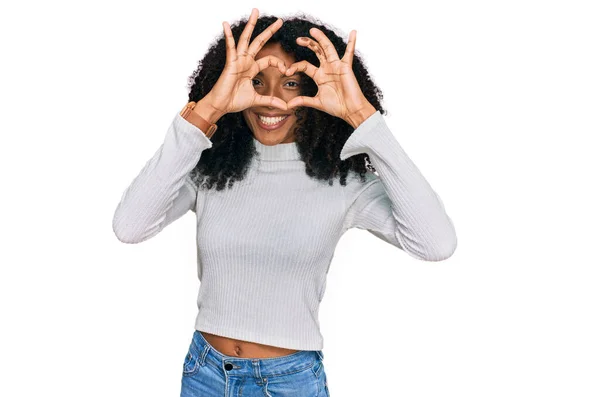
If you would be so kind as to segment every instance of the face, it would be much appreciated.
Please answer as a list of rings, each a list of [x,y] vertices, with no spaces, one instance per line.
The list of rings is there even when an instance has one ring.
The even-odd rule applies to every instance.
[[[294,113],[294,109],[283,110],[275,107],[257,106],[243,110],[243,117],[257,140],[266,145],[275,145],[281,143],[290,143],[295,141],[294,130],[297,122],[297,118]],[[257,74],[252,81],[257,93],[264,96],[275,96],[286,102],[300,95],[300,78],[298,74],[291,76],[283,76],[276,67],[267,67]],[[284,52],[279,43],[270,43],[263,46],[254,59],[259,59],[268,55],[273,55],[283,60],[288,67],[296,61],[293,55]],[[274,119],[261,120],[260,116],[274,115]],[[283,121],[279,122],[280,116],[287,116]],[[263,120],[268,123],[276,125],[263,124]]]

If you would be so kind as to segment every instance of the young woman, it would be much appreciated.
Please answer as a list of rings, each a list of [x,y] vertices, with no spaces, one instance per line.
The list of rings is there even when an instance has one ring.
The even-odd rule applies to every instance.
[[[124,193],[114,215],[113,228],[118,238],[127,244],[148,240],[190,210],[197,215],[198,276],[201,283],[194,334],[183,364],[181,396],[330,396],[323,363],[323,339],[319,329],[318,310],[325,290],[326,278],[337,242],[350,227],[363,229],[419,260],[440,261],[452,256],[457,244],[456,232],[441,200],[398,143],[383,118],[382,96],[359,57],[355,55],[356,31],[351,31],[347,44],[331,30],[309,18],[294,17],[285,21],[271,16],[258,18],[258,9],[253,9],[249,19],[231,26],[223,22],[224,34],[209,50],[192,77],[187,106],[175,115],[163,143]]]

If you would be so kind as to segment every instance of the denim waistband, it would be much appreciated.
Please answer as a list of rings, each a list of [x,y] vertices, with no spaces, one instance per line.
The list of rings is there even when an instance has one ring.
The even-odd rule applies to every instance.
[[[193,336],[193,347],[197,349],[199,365],[203,365],[209,363],[226,371],[230,375],[249,375],[259,378],[263,376],[273,376],[289,374],[307,369],[315,363],[315,360],[323,360],[323,352],[320,350],[302,350],[284,356],[265,358],[243,358],[225,355],[217,350],[207,341],[199,330],[195,330]]]

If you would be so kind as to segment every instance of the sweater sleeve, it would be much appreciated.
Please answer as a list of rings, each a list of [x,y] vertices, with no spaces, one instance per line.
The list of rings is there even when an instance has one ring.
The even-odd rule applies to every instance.
[[[190,210],[195,211],[195,205],[198,192],[196,186],[189,176],[197,164],[203,151],[212,147],[212,142],[200,129],[186,120],[177,113],[170,125],[162,144],[123,193],[115,211],[112,224],[114,233],[121,242],[134,244],[142,242],[156,235],[168,225],[182,216]]]
[[[377,237],[401,249],[414,258],[426,261],[439,261],[449,258],[454,252],[457,245],[457,239],[453,222],[446,213],[443,202],[405,152],[388,127],[381,113],[377,111],[357,127],[347,140],[339,155],[342,160],[360,153],[367,153],[378,174],[366,173],[367,181],[357,189],[345,191],[346,212],[344,222],[344,230],[355,227],[368,231]]]

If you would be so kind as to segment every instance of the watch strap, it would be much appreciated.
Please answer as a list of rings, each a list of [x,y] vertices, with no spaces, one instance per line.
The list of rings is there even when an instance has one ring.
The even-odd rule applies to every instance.
[[[186,120],[197,127],[205,134],[207,138],[211,138],[214,134],[217,129],[217,125],[213,123],[210,123],[199,115],[198,113],[193,111],[196,105],[196,102],[190,100],[185,106],[179,114]]]

